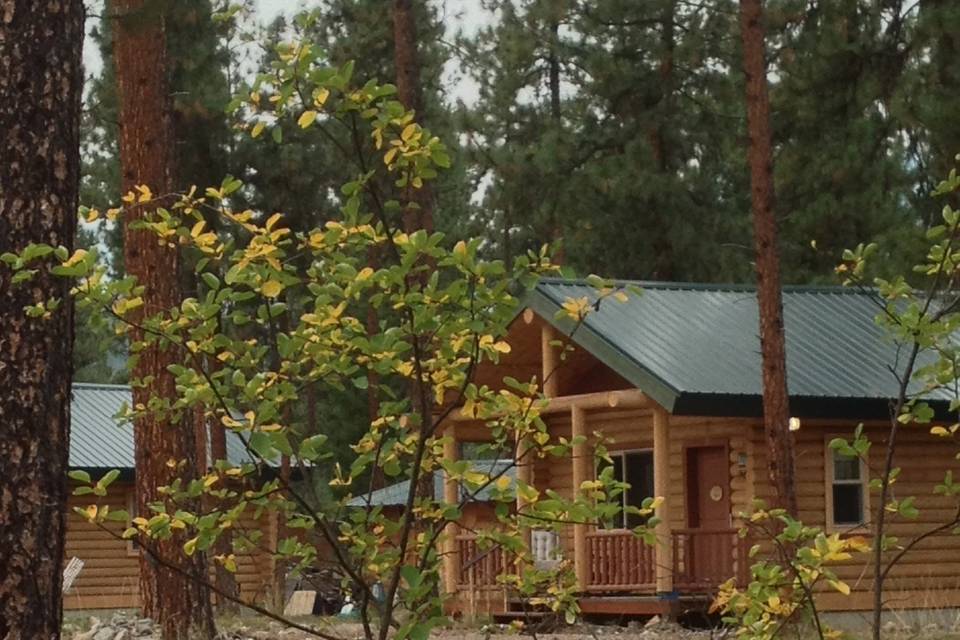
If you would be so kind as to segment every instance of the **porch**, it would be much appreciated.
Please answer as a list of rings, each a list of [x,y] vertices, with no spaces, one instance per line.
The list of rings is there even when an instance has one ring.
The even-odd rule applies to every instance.
[[[628,530],[594,530],[587,533],[587,567],[574,566],[577,575],[586,575],[586,580],[580,587],[582,609],[588,612],[594,609],[603,614],[606,605],[618,599],[617,607],[630,606],[624,597],[641,598],[651,602],[687,596],[711,597],[720,584],[733,577],[741,584],[746,582],[749,570],[747,541],[739,537],[735,528],[713,530],[699,529],[680,529],[672,531],[669,543],[672,562],[667,571],[658,571],[657,558],[658,547],[649,545]],[[511,597],[500,576],[517,571],[515,560],[500,547],[481,549],[474,534],[461,534],[456,537],[455,558],[450,558],[458,566],[456,591],[473,599],[473,605],[466,608],[478,613],[482,602],[488,608],[499,600],[505,608]],[[669,589],[658,589],[658,574],[663,579],[665,573]],[[549,562],[538,558],[537,562]]]
[[[632,487],[622,495],[626,506],[638,506],[645,496],[664,496],[666,500],[657,508],[656,545],[647,545],[629,530],[638,523],[627,518],[603,528],[584,523],[570,524],[554,543],[557,553],[552,557],[568,563],[574,569],[582,610],[603,613],[625,612],[624,606],[659,612],[664,602],[693,596],[703,601],[723,582],[733,577],[743,581],[748,573],[748,546],[736,535],[733,514],[747,502],[749,443],[736,425],[702,425],[686,419],[676,420],[655,400],[636,388],[602,385],[599,390],[576,393],[594,377],[584,354],[566,362],[563,376],[552,375],[561,365],[557,351],[562,338],[550,327],[524,314],[523,323],[540,334],[536,345],[530,336],[511,354],[528,363],[537,355],[547,403],[541,413],[553,436],[575,439],[571,457],[563,464],[539,462],[526,454],[529,443],[517,442],[516,480],[569,495],[595,477],[593,434],[600,431],[607,439],[606,450],[622,467],[614,474]],[[481,550],[466,528],[451,523],[444,552],[444,580],[448,593],[460,602],[454,608],[481,613],[503,610],[511,598],[498,576],[516,571],[515,561],[497,548]],[[445,457],[452,460],[462,456],[461,444],[484,441],[488,436],[487,428],[472,417],[453,412],[445,429]],[[444,499],[455,502],[461,494],[457,483],[448,479],[444,484]],[[549,560],[538,555],[537,531],[525,532],[534,559]],[[521,515],[527,506],[518,498],[515,511]]]

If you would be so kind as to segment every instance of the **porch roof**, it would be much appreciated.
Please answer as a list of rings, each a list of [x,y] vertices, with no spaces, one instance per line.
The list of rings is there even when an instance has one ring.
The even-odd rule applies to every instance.
[[[752,416],[761,414],[761,366],[757,302],[753,286],[641,282],[619,282],[641,287],[642,293],[629,293],[625,303],[606,298],[574,334],[572,340],[674,414]],[[897,362],[898,346],[885,338],[875,321],[879,309],[869,294],[836,287],[787,287],[783,293],[788,379],[792,415],[808,417],[878,418],[887,416],[889,399],[897,395],[897,380],[888,368]],[[542,279],[524,304],[568,336],[574,322],[557,314],[565,300],[585,297],[594,304],[598,294],[593,287],[580,280]],[[947,401],[946,392],[932,398]]]
[[[363,495],[357,496],[348,501],[348,506],[355,507],[380,506],[405,506],[409,490],[411,480],[405,480],[374,491],[369,496]],[[492,477],[499,475],[514,480],[516,476],[516,468],[512,460],[489,460],[471,460],[471,469],[485,474]],[[433,479],[434,498],[443,496],[444,488],[444,471],[435,471]],[[469,502],[490,502],[493,491],[491,487],[485,487],[477,492]],[[465,487],[460,487],[461,500],[468,497],[469,493]]]

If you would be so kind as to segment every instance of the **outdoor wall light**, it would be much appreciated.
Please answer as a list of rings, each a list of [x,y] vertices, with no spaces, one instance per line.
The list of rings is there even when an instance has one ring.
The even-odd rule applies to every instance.
[[[738,454],[737,461],[737,465],[739,470],[742,474],[746,472],[747,466],[747,459],[748,461],[747,455],[744,451]]]

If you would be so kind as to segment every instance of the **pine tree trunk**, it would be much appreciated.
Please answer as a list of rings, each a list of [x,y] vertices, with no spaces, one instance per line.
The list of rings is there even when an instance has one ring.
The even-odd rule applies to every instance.
[[[556,134],[560,139],[563,125],[562,119],[560,81],[561,70],[560,57],[560,39],[559,35],[560,19],[560,7],[554,7],[556,12],[550,23],[550,34],[548,60],[548,79],[550,102],[550,118]],[[548,222],[549,226],[550,240],[554,245],[555,251],[553,258],[554,264],[563,265],[566,261],[566,249],[563,245],[563,226],[560,221],[558,212],[561,205],[559,198],[562,191],[560,183],[566,178],[555,173],[553,178],[556,182]]]
[[[32,282],[11,286],[11,269],[0,263],[0,456],[3,478],[0,488],[0,639],[59,639],[62,619],[62,570],[65,534],[73,333],[73,307],[69,295],[70,283],[39,268]],[[0,253],[22,251],[28,243],[44,243],[73,249],[79,186],[79,124],[83,77],[81,58],[85,9],[81,0],[10,0],[0,4],[0,144],[4,152],[0,167]],[[27,317],[22,307],[52,298],[62,301],[47,319]]]
[[[116,23],[114,53],[120,110],[120,147],[122,191],[129,192],[139,185],[148,185],[154,194],[163,196],[173,192],[174,159],[171,102],[168,86],[163,4],[154,0],[114,0]],[[165,640],[214,635],[210,593],[188,575],[206,579],[206,567],[202,553],[188,558],[182,551],[183,535],[175,535],[167,541],[149,541],[160,560],[143,551],[140,558],[140,601],[143,614],[160,622]],[[137,507],[140,513],[149,513],[149,504],[162,500],[157,488],[171,483],[176,477],[195,477],[198,471],[195,433],[190,415],[176,425],[152,415],[135,421],[135,444]],[[132,228],[131,223],[151,212],[144,206],[125,213],[124,236],[124,257],[127,273],[145,285],[143,315],[152,315],[180,304],[178,249],[159,244],[154,234]],[[181,359],[175,351],[152,346],[140,353],[132,372],[133,379],[154,378],[147,388],[133,387],[133,404],[147,404],[151,397],[176,398],[175,381],[166,366]],[[184,468],[171,468],[166,461],[186,461]]]
[[[779,505],[795,515],[797,508],[793,441],[789,428],[789,410],[786,371],[786,360],[778,246],[774,199],[772,140],[770,125],[770,110],[767,84],[762,0],[740,0],[740,11],[746,90],[747,119],[749,142],[748,157],[751,179],[751,196],[753,216],[762,365],[764,427],[768,446],[769,477],[776,490]]]
[[[393,0],[394,47],[397,91],[399,101],[408,109],[416,112],[416,121],[422,125],[424,121],[423,104],[423,95],[417,49],[418,44],[414,0]],[[409,233],[422,229],[430,233],[434,230],[433,213],[433,195],[430,183],[426,183],[419,189],[412,189],[410,200],[417,206],[408,206],[404,212],[404,230]]]

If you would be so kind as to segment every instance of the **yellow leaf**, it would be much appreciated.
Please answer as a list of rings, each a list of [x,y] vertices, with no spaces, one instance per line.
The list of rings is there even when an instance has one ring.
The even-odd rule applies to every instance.
[[[240,423],[229,416],[225,415],[221,418],[221,422],[227,427],[232,428],[238,428],[244,426]]]
[[[392,147],[385,153],[384,158],[384,165],[390,165],[396,155],[398,151],[398,147]]]
[[[579,298],[568,298],[562,305],[562,307],[571,318],[575,320],[579,320],[585,317],[590,305],[589,300],[585,297]]]
[[[401,138],[405,141],[409,141],[414,135],[417,131],[418,126],[414,123],[410,123],[403,130],[401,134]]]
[[[370,267],[365,267],[356,275],[356,280],[363,281],[368,279],[374,275],[374,269]]]
[[[307,110],[302,113],[298,120],[298,124],[301,128],[305,129],[311,126],[318,116],[318,112],[314,110]]]
[[[832,587],[837,591],[845,595],[849,595],[851,591],[849,585],[844,582],[836,580],[828,581]]]
[[[493,344],[493,349],[498,352],[506,354],[511,352],[511,346],[506,341],[500,341]]]
[[[195,239],[202,233],[205,226],[205,221],[201,220],[194,225],[191,230],[191,237]]]
[[[89,522],[93,522],[97,515],[98,509],[97,505],[90,505],[85,508],[84,512]]]
[[[506,490],[510,485],[510,478],[506,476],[502,476],[498,478],[495,484],[498,489],[502,491]]]
[[[282,219],[283,215],[280,213],[275,213],[269,217],[265,224],[265,229],[269,231]]]
[[[935,426],[930,429],[930,433],[937,436],[946,437],[950,435],[950,431],[942,426]]]
[[[62,263],[62,266],[67,267],[73,266],[85,258],[88,253],[85,249],[77,249],[72,256]]]
[[[327,100],[330,94],[329,90],[323,87],[318,90],[314,99],[314,103],[318,108],[323,106]]]
[[[251,133],[252,138],[256,138],[260,136],[263,132],[265,128],[266,124],[264,121],[258,121],[254,126]]]
[[[613,294],[614,298],[618,301],[622,303],[626,303],[629,299],[626,293],[622,291],[618,291]]]
[[[144,203],[148,202],[153,199],[153,195],[150,189],[147,185],[137,185],[135,188],[140,194],[138,198],[138,203]]]
[[[117,208],[111,208],[106,211],[106,216],[108,220],[113,221],[117,219],[121,213],[121,209]]]
[[[94,222],[99,218],[100,214],[97,209],[89,209],[85,218],[85,222],[90,223]]]
[[[276,280],[267,280],[261,287],[261,293],[268,298],[276,298],[284,290],[284,285]]]

